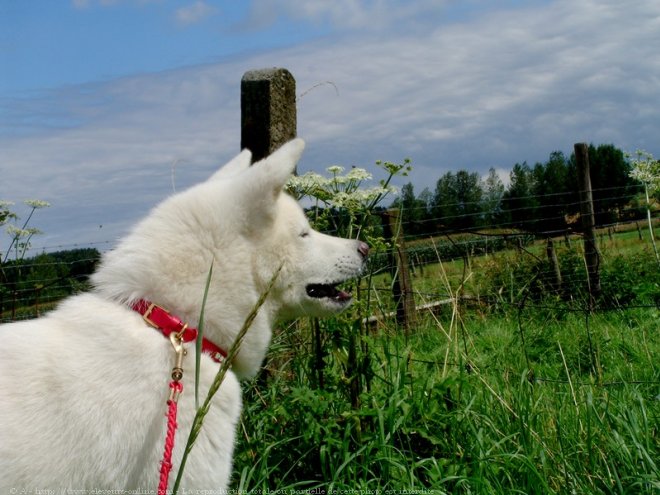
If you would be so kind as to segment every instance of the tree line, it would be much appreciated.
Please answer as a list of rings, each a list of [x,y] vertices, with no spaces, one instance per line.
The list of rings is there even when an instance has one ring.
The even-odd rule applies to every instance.
[[[82,248],[78,249],[40,254],[32,258],[9,260],[0,265],[0,316],[4,319],[15,319],[22,308],[30,308],[59,300],[69,295],[86,289],[89,278],[100,258],[100,253],[95,248]]]
[[[406,235],[411,236],[435,235],[439,232],[459,232],[492,227],[516,229],[538,235],[553,235],[580,229],[579,216],[580,207],[576,160],[574,153],[567,157],[562,151],[553,151],[547,161],[530,166],[527,162],[517,163],[512,167],[506,187],[493,167],[484,179],[479,173],[462,170],[446,173],[437,180],[434,191],[426,188],[416,196],[412,183],[405,184],[392,206],[401,209]],[[605,225],[644,217],[644,209],[641,203],[642,184],[630,177],[631,166],[623,151],[610,144],[592,145],[588,148],[596,225]]]

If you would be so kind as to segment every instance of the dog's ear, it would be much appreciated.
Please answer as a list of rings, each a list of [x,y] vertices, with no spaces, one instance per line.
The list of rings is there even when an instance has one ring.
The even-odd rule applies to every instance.
[[[247,212],[249,218],[248,222],[250,229],[257,228],[262,228],[269,224],[275,218],[277,211],[275,204],[278,198],[283,192],[284,187],[294,171],[304,148],[304,141],[299,138],[288,142],[263,160],[255,163],[242,173],[231,180],[232,194],[237,195],[246,204],[250,206]]]
[[[304,140],[300,138],[296,138],[284,144],[270,155],[264,159],[254,164],[253,166],[265,180],[265,184],[269,184],[276,196],[280,193],[293,173],[300,159],[305,146]]]
[[[243,182],[243,187],[249,190],[254,200],[259,202],[272,201],[277,198],[294,171],[303,151],[305,144],[302,139],[298,138],[286,143],[267,157],[253,164],[238,180]]]
[[[236,175],[247,169],[251,163],[252,154],[250,150],[245,149],[235,157],[216,172],[209,178],[209,181],[228,178]]]

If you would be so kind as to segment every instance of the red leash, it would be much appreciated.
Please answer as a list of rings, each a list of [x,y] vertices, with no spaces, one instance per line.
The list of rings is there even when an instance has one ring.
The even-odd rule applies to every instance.
[[[176,361],[172,371],[172,380],[169,385],[170,389],[170,395],[167,401],[168,408],[167,419],[167,429],[164,450],[160,468],[160,477],[157,495],[166,495],[169,479],[169,475],[173,466],[171,461],[177,425],[178,399],[183,390],[183,385],[181,381],[183,374],[182,362],[186,352],[183,346],[184,342],[196,340],[198,333],[196,329],[190,328],[177,317],[161,307],[146,300],[139,300],[132,305],[132,309],[140,313],[148,324],[160,330],[164,336],[169,337],[176,355]],[[203,337],[202,344],[202,352],[209,354],[212,359],[219,363],[227,354],[223,349]]]
[[[177,413],[177,396],[183,391],[183,385],[177,381],[173,381],[169,384],[172,391],[171,396],[174,395],[175,397],[168,400],[167,429],[163,458],[161,462],[160,477],[157,495],[166,495],[169,479],[170,472],[173,466],[171,460],[174,444],[176,428],[178,426],[176,421]]]
[[[172,380],[169,385],[171,392],[168,400],[167,429],[163,457],[161,463],[158,495],[166,495],[170,472],[173,466],[171,461],[177,425],[178,398],[183,389],[183,385],[181,381],[183,374],[182,364],[184,356],[186,352],[183,346],[183,330],[178,333],[171,333],[169,336],[176,354],[176,360],[175,365],[172,370]]]

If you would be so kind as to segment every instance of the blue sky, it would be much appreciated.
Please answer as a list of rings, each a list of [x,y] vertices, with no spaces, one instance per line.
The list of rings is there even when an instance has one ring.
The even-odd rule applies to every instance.
[[[33,241],[35,248],[57,249],[75,244],[109,246],[163,197],[206,177],[239,150],[239,81],[246,70],[276,66],[288,67],[298,82],[299,135],[308,142],[300,170],[322,170],[331,164],[372,168],[376,159],[399,161],[409,156],[415,168],[410,178],[417,192],[433,185],[444,172],[463,168],[484,174],[493,166],[505,175],[516,162],[544,161],[554,149],[570,153],[574,142],[612,143],[628,152],[642,148],[660,157],[660,2],[607,0],[506,1],[502,0],[334,1],[263,0],[241,1],[184,0],[0,0],[0,199],[17,202],[30,198],[46,199],[53,205],[33,219],[44,234]]]
[[[0,89],[5,94],[104,80],[140,73],[160,71],[193,64],[214,62],[229,56],[285,46],[321,35],[325,29],[300,22],[270,20],[260,28],[258,19],[251,11],[249,2],[113,1],[82,0],[78,1],[46,0],[19,2],[4,0],[0,12],[2,16],[2,64],[7,70],[0,81]]]

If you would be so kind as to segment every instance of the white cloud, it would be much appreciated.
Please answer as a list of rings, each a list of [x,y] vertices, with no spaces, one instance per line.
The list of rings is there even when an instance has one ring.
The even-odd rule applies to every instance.
[[[298,130],[309,142],[300,170],[322,170],[329,164],[372,166],[375,159],[399,161],[409,156],[416,167],[410,178],[418,192],[433,185],[445,171],[465,168],[483,173],[494,166],[502,176],[515,162],[545,160],[552,150],[571,151],[574,142],[612,143],[626,150],[643,148],[659,156],[660,114],[660,62],[655,52],[660,41],[660,4],[653,0],[624,5],[618,1],[562,0],[519,10],[508,10],[420,31],[367,32],[323,39],[303,45],[202,66],[65,89],[30,102],[10,102],[3,105],[15,131],[0,139],[0,164],[3,180],[0,186],[0,199],[41,198],[52,202],[48,216],[60,212],[63,235],[81,242],[110,239],[171,190],[171,166],[177,159],[177,189],[202,178],[239,149],[239,81],[246,70],[277,65],[289,68],[297,80],[299,94],[325,81],[331,81],[308,92],[298,102]],[[335,15],[312,1],[321,12],[304,14],[309,18]],[[53,128],[31,128],[46,117]],[[59,228],[54,226],[38,225],[47,233]],[[65,242],[53,235],[53,242]]]
[[[401,28],[412,22],[416,24],[426,24],[430,18],[441,16],[448,0],[418,0],[414,2],[403,2],[399,0],[336,0],[332,1],[320,0],[253,0],[251,8],[251,15],[252,21],[261,26],[272,23],[279,17],[286,17],[299,21],[317,24],[329,24],[338,29],[363,30],[380,30],[397,24]]]
[[[199,0],[184,7],[177,9],[175,13],[175,18],[178,24],[185,26],[195,24],[204,20],[216,13],[216,9],[203,0]]]

